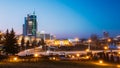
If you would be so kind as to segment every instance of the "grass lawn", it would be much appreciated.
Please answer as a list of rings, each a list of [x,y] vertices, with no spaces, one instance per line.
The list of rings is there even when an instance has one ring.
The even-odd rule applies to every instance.
[[[0,68],[116,68],[116,66],[106,65],[101,65],[92,63],[94,62],[86,61],[51,61],[45,60],[41,60],[37,62],[0,62]]]

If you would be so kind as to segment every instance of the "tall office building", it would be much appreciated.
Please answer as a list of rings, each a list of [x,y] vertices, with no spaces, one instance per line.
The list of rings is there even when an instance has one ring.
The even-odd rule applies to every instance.
[[[28,14],[26,18],[25,16],[25,23],[23,25],[23,35],[26,36],[35,36],[36,38],[37,30],[37,18],[34,11],[32,15]]]

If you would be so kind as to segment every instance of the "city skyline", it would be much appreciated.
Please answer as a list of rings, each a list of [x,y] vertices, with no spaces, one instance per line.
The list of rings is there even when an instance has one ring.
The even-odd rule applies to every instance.
[[[80,37],[80,38],[84,37],[88,37],[92,34],[94,33],[100,35],[102,35],[103,31],[106,31],[110,33],[110,36],[115,36],[120,34],[120,13],[120,1],[118,0],[96,0],[57,0],[29,0],[29,3],[28,0],[10,0],[12,1],[5,0],[1,0],[0,3],[0,10],[1,8],[0,15],[0,30],[5,31],[8,29],[14,28],[17,33],[18,34],[22,34],[22,25],[24,22],[24,17],[28,14],[32,14],[33,11],[35,11],[37,16],[38,26],[38,31],[40,31],[44,30],[45,32],[54,34],[59,38],[69,38]]]

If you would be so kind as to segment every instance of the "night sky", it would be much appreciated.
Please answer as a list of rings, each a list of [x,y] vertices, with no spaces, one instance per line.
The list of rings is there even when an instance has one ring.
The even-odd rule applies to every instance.
[[[54,34],[58,37],[56,38],[73,38],[78,37],[82,38],[84,37],[88,37],[92,34],[97,34],[101,36],[104,31],[107,31],[111,34],[109,35],[115,37],[115,36],[120,34],[120,0],[0,0],[0,30],[4,32],[7,28],[8,29],[14,28],[17,34],[21,34],[22,32],[22,25],[24,22],[24,17],[28,15],[26,14],[32,14],[35,9],[35,11],[37,16],[38,26],[38,31],[44,31],[48,33]]]

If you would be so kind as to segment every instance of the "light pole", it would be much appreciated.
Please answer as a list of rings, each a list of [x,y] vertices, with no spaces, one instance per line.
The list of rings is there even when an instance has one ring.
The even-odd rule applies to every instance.
[[[86,50],[87,54],[91,54],[93,52],[89,49],[92,49],[90,47],[90,43],[93,41],[90,39],[88,41],[88,48]]]
[[[110,37],[108,40],[107,38],[107,45],[109,48],[109,44],[111,41]],[[112,53],[112,49],[110,49],[111,51]]]
[[[92,41],[93,40],[89,39],[88,42],[89,43],[88,48],[90,51],[90,46]]]
[[[106,52],[108,50],[108,46],[104,46],[104,51]]]
[[[27,37],[25,37],[25,54],[27,54],[26,48],[27,44],[27,41],[30,39]]]

